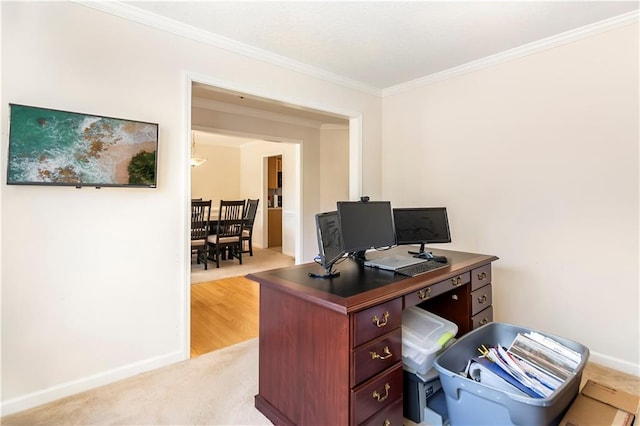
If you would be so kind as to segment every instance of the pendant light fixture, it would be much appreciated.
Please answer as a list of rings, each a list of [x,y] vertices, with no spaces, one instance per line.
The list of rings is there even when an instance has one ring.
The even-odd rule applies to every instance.
[[[193,131],[192,132],[191,154],[190,162],[192,167],[199,166],[203,164],[207,161],[207,157],[202,157],[197,154],[196,149],[195,135]]]

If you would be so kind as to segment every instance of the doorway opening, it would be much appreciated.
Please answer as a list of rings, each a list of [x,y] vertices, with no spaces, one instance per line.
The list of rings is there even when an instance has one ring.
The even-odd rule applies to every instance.
[[[265,199],[267,203],[267,218],[266,222],[267,233],[266,247],[272,250],[282,252],[283,229],[282,225],[283,195],[283,156],[280,155],[266,157],[266,162],[267,184],[265,190]]]
[[[280,209],[282,243],[279,255],[284,256],[291,254],[290,263],[302,262],[304,254],[302,180],[303,160],[302,147],[310,141],[297,139],[301,133],[291,132],[291,128],[307,126],[302,134],[313,132],[321,133],[321,125],[311,132],[307,128],[313,121],[310,117],[322,117],[327,120],[341,120],[339,124],[331,124],[331,130],[335,131],[339,126],[345,135],[345,153],[344,192],[338,199],[345,199],[350,197],[359,184],[355,185],[352,170],[359,167],[360,120],[327,113],[326,117],[316,111],[297,106],[293,107],[268,98],[257,98],[237,92],[233,92],[205,83],[196,82],[189,78],[190,90],[188,120],[193,130],[232,137],[255,138],[249,144],[271,142],[280,147],[262,156],[262,177],[259,190],[261,208],[258,213],[262,215],[264,225],[262,229],[262,250],[268,250],[276,245],[269,243],[269,209]],[[186,334],[187,348],[192,348],[191,340],[203,331],[195,319],[194,305],[195,287],[187,285],[188,305],[186,310],[188,329]],[[268,186],[269,157],[281,158],[279,177],[276,170],[275,188]],[[271,121],[271,127],[279,126],[288,131],[271,133],[256,130],[256,121]],[[230,305],[221,295],[204,303],[209,307]],[[192,168],[188,181],[192,187],[196,175],[206,169]],[[241,183],[241,197],[249,199],[247,187]],[[227,331],[216,321],[215,333],[223,334]],[[241,124],[233,123],[229,116],[242,117]],[[216,156],[208,155],[208,166],[214,165]],[[243,256],[243,266],[254,260],[248,256]],[[288,156],[285,147],[294,147],[294,152]],[[228,279],[243,278],[245,274],[239,274]],[[199,155],[208,149],[198,146]],[[316,212],[321,208],[313,205],[310,209]],[[240,160],[242,170],[246,167],[244,160]],[[359,146],[354,150],[353,143],[354,138]],[[354,119],[357,125],[354,129],[350,124]],[[256,287],[254,295],[257,303],[258,291]],[[251,303],[243,302],[244,307],[249,307]],[[191,284],[200,285],[200,283],[187,280]],[[353,152],[358,153],[358,158],[353,158]],[[288,226],[293,218],[294,227]],[[319,135],[315,143],[321,143]],[[266,266],[262,270],[274,268]],[[336,142],[330,140],[327,144]],[[240,308],[237,313],[242,314]]]

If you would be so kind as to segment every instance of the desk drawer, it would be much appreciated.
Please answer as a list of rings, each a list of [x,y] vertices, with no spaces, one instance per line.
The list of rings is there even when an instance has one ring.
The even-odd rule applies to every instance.
[[[396,328],[401,326],[402,322],[402,305],[403,301],[402,296],[390,301],[356,313],[354,316],[354,348],[368,341],[391,331]]]
[[[402,426],[404,422],[403,411],[403,399],[398,399],[397,401],[392,403],[388,406],[360,424],[362,426]]]
[[[449,280],[446,280],[421,289],[406,295],[404,298],[404,303],[405,309],[416,305],[439,295],[444,293],[450,289],[453,283]]]
[[[475,269],[471,271],[471,281],[472,283],[471,288],[471,292],[486,285],[490,283],[492,279],[491,272],[491,263],[486,265]]]
[[[402,329],[398,328],[393,332],[383,337],[366,344],[358,350],[353,352],[354,374],[351,384],[353,386],[358,384],[400,361],[402,358],[401,354],[402,350]]]
[[[475,315],[471,317],[472,325],[472,329],[475,329],[483,325],[493,321],[493,309],[490,305],[488,308]]]
[[[456,276],[444,281],[444,282],[448,283],[448,289],[455,288],[459,287],[468,283],[471,281],[471,274],[470,272],[466,272]]]
[[[470,271],[421,289],[415,292],[408,294],[404,297],[404,303],[405,309],[416,305],[431,299],[450,290],[453,288],[457,288],[470,282],[471,278]]]
[[[476,290],[471,293],[471,297],[472,309],[471,314],[472,316],[481,311],[492,305],[492,285],[487,285]]]
[[[402,364],[398,363],[391,371],[364,384],[358,388],[352,391],[352,400],[354,404],[354,414],[355,420],[354,424],[360,424],[367,419],[380,410],[385,409],[399,398],[401,399],[403,390],[402,381]]]

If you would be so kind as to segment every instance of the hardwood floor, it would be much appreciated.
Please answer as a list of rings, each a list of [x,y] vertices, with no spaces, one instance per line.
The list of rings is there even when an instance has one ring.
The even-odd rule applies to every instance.
[[[247,274],[272,269],[291,266],[295,263],[293,258],[282,253],[280,246],[276,250],[254,247],[254,256],[243,256],[244,260],[242,266],[237,262],[225,261],[221,268],[210,267],[205,271],[203,265],[193,261],[191,267],[191,345],[190,352],[191,358],[253,338],[258,336],[259,284],[244,278]]]
[[[196,284],[191,286],[191,358],[244,341],[258,336],[258,320],[259,284],[244,277],[233,277],[205,283]]]
[[[590,362],[588,362],[584,370],[580,389],[584,384],[589,379],[612,388],[616,389],[635,395],[640,396],[640,377],[628,374],[615,370]]]

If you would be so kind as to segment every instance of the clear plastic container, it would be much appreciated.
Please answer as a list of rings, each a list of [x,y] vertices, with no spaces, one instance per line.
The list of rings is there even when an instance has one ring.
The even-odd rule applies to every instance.
[[[402,330],[403,334],[402,343],[402,353],[403,363],[411,370],[419,374],[426,374],[433,366],[436,356],[441,349],[457,334],[458,328],[456,324],[422,309],[418,307],[412,307],[407,309],[403,313],[403,317]]]

